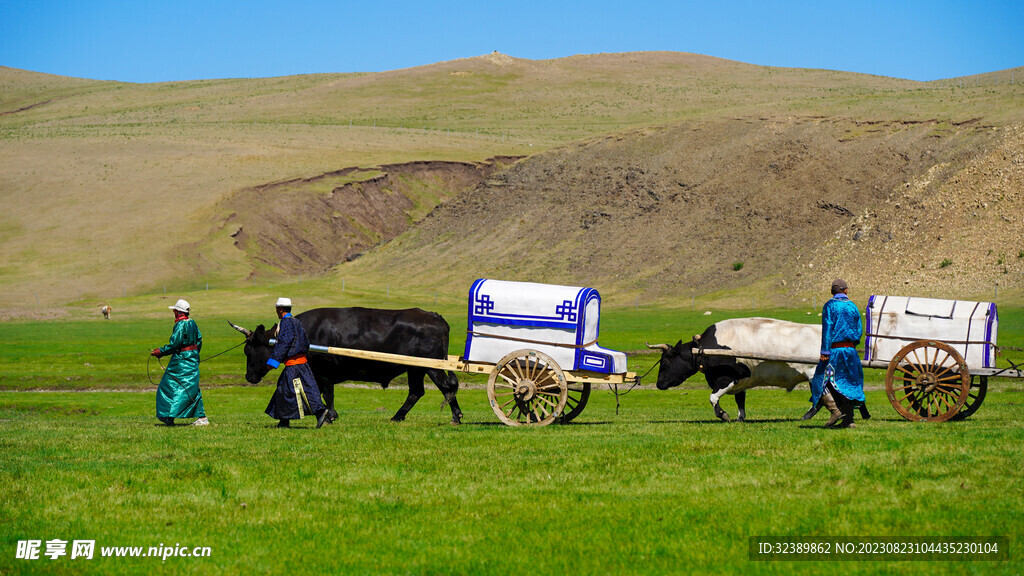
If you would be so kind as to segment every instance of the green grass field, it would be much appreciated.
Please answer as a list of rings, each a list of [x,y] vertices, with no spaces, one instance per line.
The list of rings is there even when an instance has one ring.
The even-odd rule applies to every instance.
[[[465,425],[451,427],[438,390],[431,387],[404,424],[388,421],[406,397],[401,381],[389,390],[355,385],[338,390],[339,422],[316,431],[310,418],[290,430],[278,430],[264,412],[272,386],[242,386],[243,356],[239,348],[203,365],[204,397],[211,427],[161,427],[154,418],[154,393],[146,375],[147,351],[167,340],[171,319],[132,314],[109,321],[83,318],[67,322],[13,322],[0,325],[0,540],[0,573],[136,573],[153,569],[190,573],[279,573],[295,568],[345,574],[670,573],[824,573],[840,569],[855,573],[1020,573],[1022,565],[1024,431],[1019,407],[1024,401],[1024,382],[996,379],[979,413],[962,423],[920,424],[903,421],[887,403],[880,370],[868,370],[868,400],[875,417],[847,431],[825,430],[823,414],[809,424],[798,419],[805,409],[808,391],[755,390],[748,395],[748,423],[714,421],[702,379],[665,392],[653,389],[654,376],[622,399],[619,415],[610,391],[595,391],[584,413],[571,425],[519,430],[501,426],[487,404],[481,378],[461,378]],[[790,562],[749,560],[748,542],[754,536],[795,537],[1007,537],[1009,560],[997,562]],[[675,341],[722,317],[751,315],[737,310],[704,318],[699,310],[608,307],[602,317],[602,345],[623,350],[642,349],[644,340]],[[94,559],[14,559],[19,540],[51,540],[96,540]],[[100,558],[102,547],[211,547],[209,558]],[[206,358],[241,341],[220,316],[199,317]],[[1001,308],[1000,344],[1021,347],[1024,309]],[[460,354],[466,316],[456,302],[439,302],[453,328],[451,353]],[[629,369],[643,373],[654,363],[656,355],[632,355]],[[758,312],[770,316],[813,322],[804,310]],[[249,326],[269,318],[231,316]],[[735,404],[727,398],[722,406],[735,415]]]
[[[272,391],[269,387],[210,388],[204,394],[211,427],[160,427],[152,416],[152,392],[62,393],[0,392],[0,496],[3,502],[0,572],[79,573],[135,573],[157,569],[188,573],[281,573],[301,565],[303,572],[374,574],[824,573],[840,568],[853,573],[1019,573],[1022,518],[1022,386],[1002,383],[991,392],[982,411],[966,422],[939,425],[911,424],[887,408],[883,391],[868,392],[876,416],[853,430],[833,431],[797,420],[807,394],[760,390],[750,395],[748,423],[714,422],[701,387],[665,392],[641,389],[625,397],[618,417],[610,393],[598,392],[574,425],[518,430],[497,425],[479,388],[461,392],[467,424],[451,428],[433,390],[399,426],[387,420],[404,398],[403,390],[343,389],[339,395],[340,421],[317,431],[309,418],[294,429],[278,430],[262,411]],[[753,536],[1001,536],[1009,538],[1009,562],[851,562],[829,566],[819,562],[753,562],[747,556],[748,539]],[[18,539],[95,539],[97,556],[91,560],[14,560]],[[99,558],[101,546],[210,546],[207,558]]]

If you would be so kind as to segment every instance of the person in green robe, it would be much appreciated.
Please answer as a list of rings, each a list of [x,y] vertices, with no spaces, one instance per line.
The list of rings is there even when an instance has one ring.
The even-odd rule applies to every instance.
[[[190,310],[189,302],[179,299],[176,304],[169,307],[175,314],[175,322],[169,343],[152,351],[151,355],[159,358],[168,354],[172,355],[159,384],[156,397],[156,415],[159,420],[168,425],[174,425],[174,418],[197,418],[192,425],[201,426],[210,424],[204,410],[202,396],[199,387],[200,374],[199,367],[202,336],[194,320],[189,318]]]

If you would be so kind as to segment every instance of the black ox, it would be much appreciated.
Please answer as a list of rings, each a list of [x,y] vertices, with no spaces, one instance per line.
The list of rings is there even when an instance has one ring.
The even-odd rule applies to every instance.
[[[373,351],[435,359],[447,359],[450,326],[439,314],[418,309],[387,310],[352,307],[348,308],[322,308],[309,310],[296,315],[311,343],[325,346]],[[443,394],[452,411],[452,424],[460,423],[462,414],[457,401],[458,379],[453,372],[314,352],[308,355],[308,361],[332,420],[337,417],[334,404],[334,385],[346,381],[376,382],[386,388],[394,378],[404,373],[408,375],[408,395],[406,401],[393,417],[392,421],[401,421],[424,394],[424,375],[428,376]],[[261,324],[252,332],[232,323],[235,329],[245,334],[246,380],[255,385],[271,370],[266,363],[274,348],[268,343],[276,332],[276,324],[267,331]]]

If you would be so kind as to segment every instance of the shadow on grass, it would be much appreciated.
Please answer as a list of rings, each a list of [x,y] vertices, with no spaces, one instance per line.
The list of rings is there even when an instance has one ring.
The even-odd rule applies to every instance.
[[[740,425],[749,424],[772,423],[778,423],[799,422],[799,419],[785,418],[775,418],[753,419],[749,418],[743,421],[733,419],[727,422],[717,419],[685,420],[668,420],[650,421],[649,424],[708,424],[725,425],[736,424]]]
[[[602,426],[615,424],[615,422],[608,421],[590,422],[574,422],[567,423],[553,423],[548,426],[553,427],[565,427],[588,426]],[[517,428],[514,426],[508,426],[501,422],[495,422],[491,421],[485,422],[467,422],[463,421],[461,425],[468,426],[477,426],[500,427]],[[526,428],[531,426],[522,426]],[[449,424],[443,424],[446,426]]]

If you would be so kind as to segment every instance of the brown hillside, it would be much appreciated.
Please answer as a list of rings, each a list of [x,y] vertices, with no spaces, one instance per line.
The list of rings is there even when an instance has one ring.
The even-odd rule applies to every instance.
[[[386,270],[397,278],[425,270],[445,270],[443,283],[457,289],[478,276],[589,285],[658,297],[729,292],[755,284],[765,298],[784,303],[819,292],[824,278],[843,273],[866,291],[890,290],[905,277],[908,263],[881,261],[879,245],[899,251],[912,244],[923,255],[935,239],[916,236],[907,215],[923,221],[930,206],[946,204],[948,211],[927,220],[946,227],[946,239],[972,239],[975,253],[986,246],[1009,255],[1019,267],[1020,233],[1011,249],[1012,231],[997,237],[970,216],[952,217],[968,208],[984,212],[983,199],[1001,197],[998,215],[1020,223],[1024,208],[1013,200],[1019,192],[1019,170],[1005,171],[1019,159],[1019,132],[967,121],[958,125],[940,121],[872,122],[814,117],[759,117],[688,123],[657,129],[643,130],[561,148],[525,159],[470,191],[446,203],[403,237],[347,267],[348,272],[368,268]],[[954,273],[931,288],[959,294],[970,293],[976,284],[961,284]],[[943,257],[941,251],[912,263],[934,269]],[[907,190],[914,195],[912,210],[898,200]],[[848,241],[835,241],[837,230]]]
[[[494,54],[387,72],[134,84],[65,78],[0,67],[0,287],[10,308],[55,306],[206,286],[244,288],[253,274],[278,282],[295,272],[325,270],[402,231],[445,198],[454,198],[477,177],[492,182],[439,211],[425,233],[398,237],[379,258],[369,255],[343,267],[369,281],[402,269],[402,285],[451,283],[464,291],[463,279],[487,273],[555,278],[675,296],[678,290],[711,291],[758,284],[769,275],[792,282],[810,255],[788,270],[783,255],[810,253],[851,224],[843,219],[889,197],[893,185],[929,180],[925,195],[992,150],[999,136],[980,127],[1020,124],[1024,69],[998,71],[954,81],[919,82],[836,71],[772,68],[686,53],[649,52],[588,55],[535,61]],[[536,155],[505,175],[463,177],[438,165],[438,173],[407,183],[383,182],[380,167],[439,162],[475,165],[490,157]],[[962,257],[951,251],[943,273],[965,269]],[[965,186],[984,182],[981,172],[963,172]],[[416,271],[450,270],[452,279]],[[497,216],[477,204],[499,207]],[[410,265],[393,270],[390,259]]]
[[[990,300],[997,293],[1019,295],[1024,284],[1024,127],[1018,125],[1000,129],[988,129],[996,141],[995,145],[972,156],[966,167],[955,163],[936,162],[929,170],[890,190],[885,202],[865,210],[836,228],[834,236],[816,250],[814,261],[823,263],[815,270],[802,267],[802,286],[823,285],[829,276],[838,275],[877,293],[896,294],[950,294],[969,295]]]

